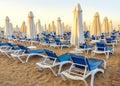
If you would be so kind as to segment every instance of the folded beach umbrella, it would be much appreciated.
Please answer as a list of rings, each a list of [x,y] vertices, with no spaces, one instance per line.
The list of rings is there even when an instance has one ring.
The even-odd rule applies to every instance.
[[[102,33],[108,33],[109,31],[109,24],[107,16],[106,18],[105,16],[102,24]]]
[[[54,33],[56,31],[56,27],[54,21],[52,21],[52,27]]]
[[[15,28],[14,27],[14,32],[15,32],[19,33],[20,31],[20,29],[17,24]]]
[[[100,36],[101,34],[101,26],[99,14],[97,11],[94,15],[93,23],[90,25],[90,34],[96,36]]]
[[[58,17],[57,22],[56,35],[59,36],[57,35],[63,36],[63,32],[64,34],[63,30],[60,17]]]
[[[86,30],[87,32],[88,28],[85,21],[83,23],[83,28],[85,32]]]
[[[112,20],[110,20],[109,25],[109,32],[112,32],[113,31],[113,27]]]
[[[50,24],[48,24],[48,32],[52,32],[52,28]]]
[[[9,31],[10,37],[12,37],[13,33],[14,32],[12,23],[10,23],[10,33]]]
[[[7,38],[11,36],[11,30],[10,32],[11,27],[10,26],[10,22],[8,21],[10,21],[8,16],[7,15],[5,19],[5,23],[4,34],[6,38]]]
[[[63,21],[62,23],[62,27],[63,33],[64,34],[65,29],[65,25]]]
[[[71,30],[71,27],[67,24],[65,27],[65,31],[68,32],[72,31]]]
[[[80,43],[85,43],[84,38],[83,28],[82,23],[82,11],[81,7],[79,3],[77,3],[75,7],[74,12],[73,25],[71,31],[71,44],[73,45],[77,45],[75,46],[79,47]]]
[[[116,31],[120,31],[120,25],[117,25],[115,28]]]
[[[39,19],[36,24],[36,30],[37,34],[40,34],[41,36],[42,31],[42,27]]]
[[[33,18],[34,18],[32,11],[30,11],[28,15],[28,22],[27,35],[28,38],[33,39],[36,37],[36,31],[34,22]]]
[[[49,32],[47,30],[46,23],[44,26],[44,31],[47,32]]]
[[[24,20],[21,26],[20,31],[22,33],[26,33],[27,32],[27,28]]]

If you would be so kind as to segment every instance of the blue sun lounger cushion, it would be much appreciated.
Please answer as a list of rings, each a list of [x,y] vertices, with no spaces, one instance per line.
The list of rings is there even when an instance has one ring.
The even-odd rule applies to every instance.
[[[104,62],[103,60],[99,60],[94,58],[87,58],[84,56],[77,55],[73,54],[70,54],[71,60],[72,58],[73,63],[80,64],[80,65],[77,65],[75,66],[78,67],[83,68],[83,66],[79,66],[81,65],[84,65],[88,66],[88,68],[90,71],[100,67]]]
[[[52,51],[48,50],[45,49],[45,52],[49,57],[53,57],[50,59],[52,60],[52,58],[55,58],[60,62],[65,61],[69,61],[70,59],[70,57],[68,53],[63,54],[59,56],[55,55],[57,54]],[[53,59],[53,60],[54,60],[55,59]]]
[[[44,49],[31,50],[28,48],[24,46],[19,44],[19,46],[18,44],[19,48],[25,51],[25,53],[29,54],[34,53],[43,53],[44,51]]]

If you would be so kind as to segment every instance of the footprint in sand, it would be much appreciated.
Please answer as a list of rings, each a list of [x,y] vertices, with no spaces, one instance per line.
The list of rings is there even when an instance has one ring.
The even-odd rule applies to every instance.
[[[36,78],[39,80],[39,83],[45,83],[49,81],[53,75],[51,72],[44,72],[44,70],[42,74],[41,72],[41,75]]]

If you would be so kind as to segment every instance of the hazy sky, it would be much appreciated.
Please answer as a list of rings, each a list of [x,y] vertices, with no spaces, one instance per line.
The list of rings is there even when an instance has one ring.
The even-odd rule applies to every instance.
[[[120,23],[120,0],[0,0],[0,26],[4,26],[5,21],[5,17],[8,16],[9,16],[10,20],[13,24],[13,26],[19,25],[20,26],[23,21],[26,21],[27,24],[27,20],[28,12],[31,11],[32,11],[34,15],[34,17],[35,23],[39,18],[41,22],[44,26],[45,22],[47,24],[52,22],[53,19],[56,23],[57,18],[60,17],[63,23],[64,21],[66,25],[67,24],[71,24],[72,22],[73,16],[73,12],[72,12],[74,7],[76,3],[80,3],[81,6],[83,11],[83,21],[86,21],[88,25],[93,20],[93,16],[95,12],[99,12],[101,21],[102,22],[104,17],[107,16],[109,20],[113,20],[113,24],[115,25],[119,23]]]

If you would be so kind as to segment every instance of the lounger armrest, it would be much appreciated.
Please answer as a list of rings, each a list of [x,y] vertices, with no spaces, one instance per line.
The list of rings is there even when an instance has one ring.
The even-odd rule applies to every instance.
[[[87,72],[88,69],[88,65],[85,65],[73,63],[72,64],[69,70],[68,69],[69,73],[70,73],[82,76],[85,76]],[[74,69],[76,64],[77,65],[85,68],[81,70],[83,71],[83,75],[73,72],[72,71],[73,67]]]
[[[44,59],[43,63],[44,61],[44,63],[51,59],[53,60],[53,65],[56,63],[57,59],[58,58],[54,58],[52,57],[48,56]]]

